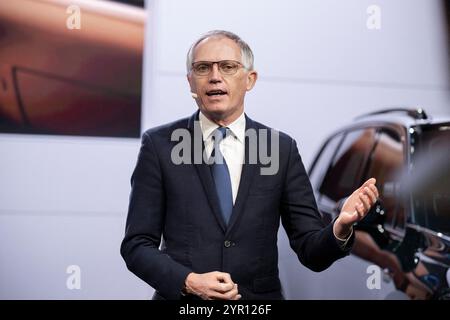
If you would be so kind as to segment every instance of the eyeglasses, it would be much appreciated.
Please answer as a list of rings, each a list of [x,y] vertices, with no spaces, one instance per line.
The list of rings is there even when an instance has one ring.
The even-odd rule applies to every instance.
[[[192,69],[197,76],[205,76],[210,74],[213,68],[213,65],[217,63],[219,71],[224,75],[232,75],[237,72],[239,68],[244,67],[240,62],[232,60],[223,60],[219,61],[199,61],[192,63]]]

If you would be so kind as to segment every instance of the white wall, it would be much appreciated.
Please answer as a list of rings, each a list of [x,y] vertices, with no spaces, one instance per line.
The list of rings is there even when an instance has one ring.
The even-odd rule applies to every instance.
[[[139,139],[82,138],[15,135],[0,135],[1,160],[0,179],[0,299],[103,299],[144,298],[150,294],[150,289],[129,273],[119,254],[119,246],[123,237],[129,189],[129,180],[139,146]],[[81,290],[68,290],[66,286],[68,265],[78,265],[81,269]]]
[[[212,29],[227,29],[239,34],[253,48],[260,77],[253,91],[247,96],[246,109],[250,117],[291,134],[297,140],[305,163],[309,165],[323,138],[335,128],[350,121],[356,115],[382,107],[403,104],[421,105],[432,114],[449,114],[448,60],[440,3],[436,0],[367,1],[363,0],[331,1],[267,1],[155,0],[149,2],[144,73],[143,129],[192,114],[196,108],[185,79],[185,55],[191,43],[201,34]],[[0,139],[0,298],[61,298],[68,299],[113,298],[148,298],[153,290],[128,272],[119,254],[119,246],[123,236],[129,192],[129,179],[135,163],[140,141],[135,139],[81,138],[1,134]],[[333,281],[322,287],[317,285],[320,281],[338,278],[340,266],[350,264],[347,260],[320,274],[311,274],[298,265],[281,232],[280,243],[280,270],[288,298],[306,298],[335,297]],[[366,8],[374,2],[382,9],[382,29],[377,31],[366,29]],[[82,290],[67,290],[66,285],[66,267],[72,264],[80,265],[82,272]],[[356,293],[349,294],[343,297],[354,297]]]

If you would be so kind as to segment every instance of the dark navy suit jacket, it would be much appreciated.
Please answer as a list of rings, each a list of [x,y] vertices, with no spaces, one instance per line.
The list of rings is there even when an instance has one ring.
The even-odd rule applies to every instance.
[[[345,248],[341,248],[333,234],[332,224],[324,225],[316,204],[311,185],[294,140],[286,134],[279,132],[279,171],[273,175],[260,175],[261,163],[250,164],[248,160],[249,146],[246,140],[246,160],[243,166],[238,193],[228,227],[223,220],[208,163],[175,165],[171,159],[172,148],[179,142],[170,140],[174,129],[185,128],[194,134],[194,123],[198,116],[198,111],[190,117],[146,131],[143,135],[141,148],[131,180],[132,185],[125,236],[121,248],[121,253],[130,271],[156,289],[159,298],[180,299],[185,279],[190,272],[202,273],[217,271],[230,273],[232,280],[237,284],[243,299],[283,299],[278,272],[277,234],[281,220],[289,238],[291,247],[305,266],[317,272],[326,269],[336,260],[348,254],[353,241],[353,235]],[[246,117],[246,129],[270,129],[265,126]]]

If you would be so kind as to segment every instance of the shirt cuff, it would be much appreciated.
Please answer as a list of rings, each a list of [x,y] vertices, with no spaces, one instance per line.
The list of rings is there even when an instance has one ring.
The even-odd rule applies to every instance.
[[[353,234],[353,225],[351,228],[350,234],[344,239],[338,237],[335,232],[334,229],[334,221],[333,226],[333,234],[336,239],[338,242],[341,249],[345,249],[347,245],[347,244],[351,238]]]

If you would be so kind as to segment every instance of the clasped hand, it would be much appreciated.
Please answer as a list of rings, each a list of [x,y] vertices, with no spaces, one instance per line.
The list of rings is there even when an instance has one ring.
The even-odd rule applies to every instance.
[[[205,300],[238,300],[242,297],[238,292],[238,285],[232,281],[230,274],[222,272],[214,271],[215,272],[203,273],[205,274],[190,273],[185,280],[185,290],[187,293],[196,295]]]

